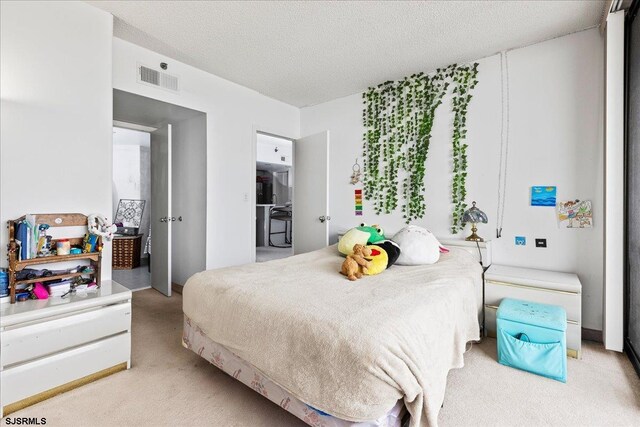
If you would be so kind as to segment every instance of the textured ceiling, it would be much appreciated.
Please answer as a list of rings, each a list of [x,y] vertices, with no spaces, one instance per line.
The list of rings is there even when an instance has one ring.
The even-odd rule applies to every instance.
[[[364,91],[368,86],[421,71],[429,72],[440,66],[482,58],[502,50],[523,46],[597,25],[604,9],[604,1],[514,1],[335,2],[252,2],[108,1],[88,2],[115,15],[114,35],[172,58],[181,61],[295,106],[306,106]]]

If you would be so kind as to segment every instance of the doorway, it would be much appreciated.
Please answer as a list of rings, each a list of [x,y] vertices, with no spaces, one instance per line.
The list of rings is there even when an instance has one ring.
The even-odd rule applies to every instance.
[[[206,149],[206,113],[118,90],[114,90],[113,100],[114,136],[113,178],[114,184],[114,219],[122,199],[137,201],[138,206],[144,202],[144,210],[141,221],[132,225],[122,224],[114,241],[114,262],[123,260],[121,256],[116,259],[116,241],[136,238],[137,242],[127,246],[124,255],[132,257],[119,266],[114,266],[113,279],[131,289],[136,290],[152,287],[167,296],[171,296],[172,290],[179,291],[190,276],[206,268],[206,180],[207,176]],[[122,144],[116,142],[116,134],[119,142],[125,134],[146,142],[135,149],[121,149]],[[125,197],[124,189],[131,190],[132,197]],[[122,176],[123,170],[130,172],[133,167],[133,172]],[[148,153],[143,149],[148,143]],[[122,150],[129,155],[120,155]]]
[[[132,290],[151,288],[151,276],[149,262],[149,251],[145,244],[149,239],[149,222],[151,175],[150,143],[151,139],[150,129],[119,123],[113,127],[113,178],[112,195],[114,211],[114,221],[119,227],[113,242],[112,276],[114,280]]]
[[[264,133],[257,132],[256,139],[256,185],[255,189],[256,211],[256,262],[264,262],[288,257],[293,255],[292,243],[293,239],[293,206],[292,202],[293,192],[293,141],[289,139]]]
[[[329,131],[324,131],[295,140],[257,131],[256,135],[255,153],[256,187],[252,191],[256,205],[256,214],[253,226],[254,235],[252,239],[256,246],[255,258],[257,262],[269,261],[316,250],[327,246],[329,239],[329,222],[332,218],[329,214]]]

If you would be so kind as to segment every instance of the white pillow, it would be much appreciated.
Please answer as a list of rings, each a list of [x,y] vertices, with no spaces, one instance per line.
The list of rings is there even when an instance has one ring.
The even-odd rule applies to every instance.
[[[400,246],[401,252],[396,264],[403,265],[415,265],[434,264],[439,260],[441,249],[448,251],[442,247],[439,242],[431,232],[419,226],[409,225],[400,230],[392,239]]]

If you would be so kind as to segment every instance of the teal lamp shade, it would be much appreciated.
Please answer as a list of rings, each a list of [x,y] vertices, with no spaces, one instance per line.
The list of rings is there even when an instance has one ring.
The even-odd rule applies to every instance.
[[[481,223],[488,223],[488,218],[486,214],[478,208],[476,206],[476,202],[473,200],[471,208],[464,212],[462,220],[464,224],[468,223],[472,223],[472,234],[464,240],[470,241],[474,241],[481,242],[485,240],[476,234],[477,230],[476,224]]]

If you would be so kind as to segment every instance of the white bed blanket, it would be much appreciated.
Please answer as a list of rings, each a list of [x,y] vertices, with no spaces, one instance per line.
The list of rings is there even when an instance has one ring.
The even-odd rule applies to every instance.
[[[183,290],[183,309],[185,314],[203,330],[210,339],[224,346],[259,370],[290,393],[315,408],[345,420],[358,421],[379,419],[402,397],[410,413],[412,426],[436,426],[438,413],[444,398],[448,370],[462,366],[466,343],[479,339],[476,293],[482,273],[481,267],[468,253],[454,249],[442,255],[439,262],[430,266],[393,266],[378,276],[367,276],[353,283],[338,273],[343,260],[334,245],[314,252],[261,264],[250,264],[199,273],[189,279]]]

